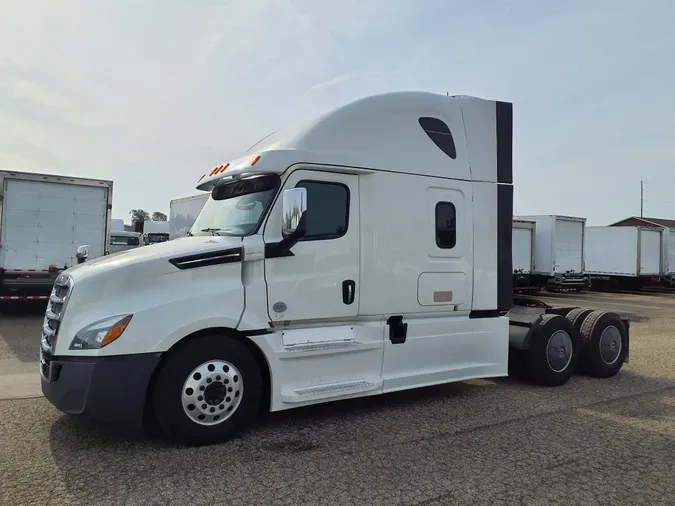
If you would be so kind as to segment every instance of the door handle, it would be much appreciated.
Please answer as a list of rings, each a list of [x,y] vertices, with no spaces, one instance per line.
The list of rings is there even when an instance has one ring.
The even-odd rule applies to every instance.
[[[351,280],[344,280],[342,284],[342,292],[343,300],[344,304],[349,305],[353,303],[355,298],[355,281]]]

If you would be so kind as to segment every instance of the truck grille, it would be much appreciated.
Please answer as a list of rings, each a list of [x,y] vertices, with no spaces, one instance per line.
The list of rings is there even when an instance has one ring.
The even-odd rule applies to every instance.
[[[42,346],[44,351],[49,352],[53,352],[57,340],[59,328],[72,287],[72,279],[68,276],[61,273],[56,279],[50,296],[43,323],[42,336]]]

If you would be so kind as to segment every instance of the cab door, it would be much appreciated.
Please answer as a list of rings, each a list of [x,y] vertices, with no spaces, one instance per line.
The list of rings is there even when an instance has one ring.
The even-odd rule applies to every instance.
[[[264,237],[267,250],[265,264],[269,314],[272,321],[291,321],[295,323],[314,320],[337,321],[357,316],[359,304],[359,250],[360,244],[358,176],[354,175],[298,169],[288,176],[272,209],[265,228]],[[281,240],[283,199],[281,195],[285,189],[304,187],[307,193],[307,230],[305,236],[288,252],[275,256],[269,253],[274,250],[273,245]]]

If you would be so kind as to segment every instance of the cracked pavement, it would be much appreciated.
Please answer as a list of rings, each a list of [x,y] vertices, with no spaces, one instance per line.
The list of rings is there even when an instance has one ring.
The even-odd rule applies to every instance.
[[[102,425],[59,414],[44,398],[0,400],[0,504],[16,506],[37,504],[116,505],[154,504],[199,505],[464,505],[550,505],[675,504],[675,376],[674,323],[675,295],[572,294],[547,297],[547,301],[616,310],[632,316],[631,362],[614,379],[600,380],[576,376],[564,387],[545,389],[508,379],[472,381],[271,414],[227,444],[200,448],[184,448],[165,444],[153,434],[122,433]],[[37,347],[41,315],[0,315],[0,359],[15,359],[36,370],[32,350]]]

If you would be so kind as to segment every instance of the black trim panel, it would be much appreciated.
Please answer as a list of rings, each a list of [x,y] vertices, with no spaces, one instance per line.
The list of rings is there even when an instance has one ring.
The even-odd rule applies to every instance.
[[[121,426],[138,429],[142,428],[147,390],[153,373],[161,358],[161,353],[124,355],[110,357],[62,357],[56,356],[49,360],[49,380],[41,379],[41,388],[46,398],[59,410],[65,413],[83,416]]]
[[[213,251],[169,259],[169,262],[179,269],[183,270],[202,267],[230,263],[242,262],[242,247]]]
[[[243,333],[247,336],[257,336],[266,335],[275,331],[274,330],[273,328],[266,328],[264,329],[259,329],[255,330],[243,331]]]
[[[511,103],[498,101],[496,104],[496,127],[497,149],[497,182],[513,184],[512,156],[513,130],[513,107]]]
[[[490,310],[472,310],[469,315],[469,319],[493,318],[501,317],[506,315],[508,311],[496,309],[492,309]]]
[[[281,242],[277,242],[273,243],[265,243],[265,259],[279,258],[288,257],[294,256],[294,253],[288,249],[284,249],[280,247]]]
[[[513,306],[513,284],[512,261],[512,233],[513,199],[513,185],[497,185],[497,308],[500,310],[510,310]]]

